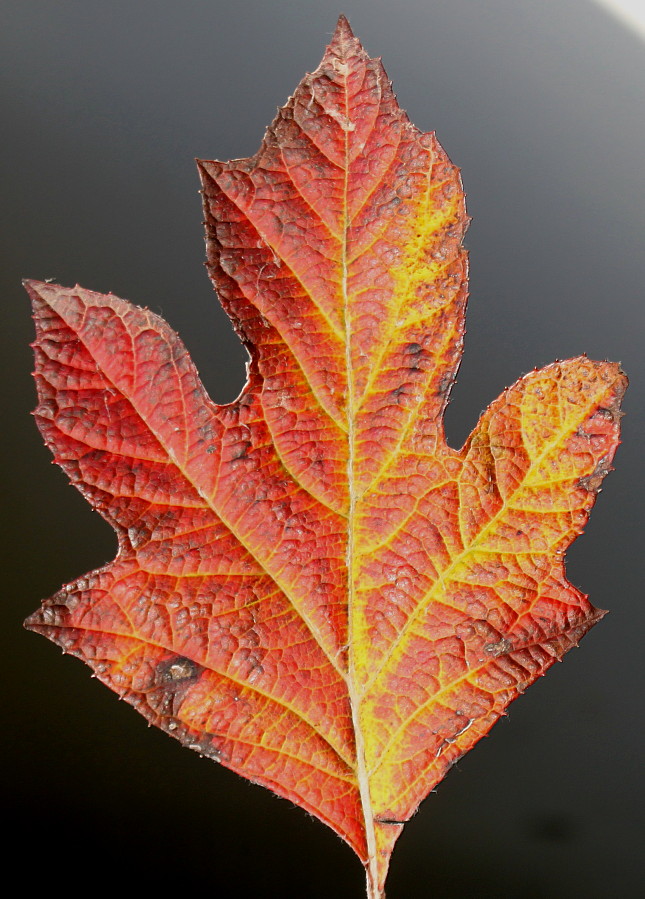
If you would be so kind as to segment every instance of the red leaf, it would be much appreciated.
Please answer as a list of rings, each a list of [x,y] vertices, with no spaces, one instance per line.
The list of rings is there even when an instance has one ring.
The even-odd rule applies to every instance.
[[[451,765],[491,727],[512,700],[572,646],[601,615],[565,578],[563,553],[581,531],[618,443],[618,405],[627,382],[617,366],[580,357],[527,374],[490,406],[459,453],[445,445],[442,417],[461,356],[466,290],[466,254],[460,244],[467,221],[459,175],[432,134],[420,134],[398,106],[379,60],[369,59],[343,17],[318,69],[306,77],[273,123],[256,157],[227,163],[202,162],[209,270],[222,302],[251,355],[247,385],[237,402],[219,408],[210,401],[178,336],[156,315],[111,296],[28,281],[36,323],[37,422],[58,463],[119,535],[117,560],[66,586],[26,622],[92,666],[98,677],[153,722],[189,746],[307,808],[346,839],[366,866],[369,896],[381,895],[392,848],[404,823]]]

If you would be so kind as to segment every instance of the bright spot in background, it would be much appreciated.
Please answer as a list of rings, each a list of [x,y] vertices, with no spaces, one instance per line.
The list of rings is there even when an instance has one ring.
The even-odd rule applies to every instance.
[[[645,0],[595,0],[598,4],[604,7],[612,13],[624,23],[639,34],[645,40]]]

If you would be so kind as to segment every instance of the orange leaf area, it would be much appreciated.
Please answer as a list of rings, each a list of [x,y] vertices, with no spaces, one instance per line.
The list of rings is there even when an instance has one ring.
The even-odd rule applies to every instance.
[[[467,220],[459,174],[432,135],[419,132],[399,107],[379,60],[370,59],[342,17],[319,68],[304,79],[269,129],[256,157],[200,164],[207,221],[208,267],[219,297],[251,355],[247,384],[236,403],[212,404],[180,339],[159,316],[110,295],[28,281],[35,312],[39,428],[61,468],[119,534],[117,560],[63,587],[26,623],[90,665],[97,677],[179,741],[306,808],[347,840],[367,868],[369,896],[381,896],[390,854],[403,825],[452,764],[486,733],[512,700],[568,650],[602,616],[564,576],[564,551],[582,530],[620,438],[618,406],[627,381],[617,365],[579,357],[527,374],[490,405],[460,452],[446,446],[442,421],[463,348],[467,258],[461,243]]]

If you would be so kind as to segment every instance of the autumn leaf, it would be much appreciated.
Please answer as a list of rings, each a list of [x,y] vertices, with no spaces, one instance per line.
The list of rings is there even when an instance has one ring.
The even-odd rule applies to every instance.
[[[513,699],[565,653],[602,616],[565,577],[563,552],[581,532],[618,443],[619,402],[627,382],[616,364],[579,357],[525,375],[490,405],[460,452],[445,445],[443,416],[463,348],[467,255],[460,244],[467,224],[460,175],[432,135],[419,132],[400,109],[379,60],[369,59],[343,17],[317,71],[306,76],[268,131],[256,157],[200,164],[207,223],[208,268],[218,295],[250,355],[247,384],[237,402],[219,407],[210,401],[180,339],[159,316],[110,295],[27,281],[36,319],[37,422],[60,467],[119,534],[117,559],[62,588],[26,623],[90,665],[100,680],[179,741],[297,803],[329,825],[351,845],[366,868],[369,897],[381,897],[390,855],[403,824],[452,765],[487,732]]]

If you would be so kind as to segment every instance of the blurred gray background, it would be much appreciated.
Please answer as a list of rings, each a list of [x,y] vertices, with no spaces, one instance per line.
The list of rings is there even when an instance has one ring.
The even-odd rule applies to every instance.
[[[624,441],[586,532],[568,554],[569,578],[611,613],[567,658],[511,707],[509,717],[460,762],[407,826],[394,855],[387,899],[434,897],[629,897],[642,895],[645,824],[645,778],[643,768],[643,547],[645,392],[645,42],[589,0],[447,0],[277,0],[122,1],[0,2],[4,242],[2,246],[2,485],[4,577],[3,639],[5,816],[17,841],[14,865],[24,852],[34,859],[21,875],[35,892],[51,877],[73,896],[98,884],[135,892],[351,899],[362,895],[363,872],[339,838],[304,813],[144,726],[144,720],[48,642],[21,629],[22,619],[62,583],[111,559],[117,542],[110,530],[50,462],[29,412],[34,404],[29,343],[34,337],[20,277],[45,278],[118,294],[162,313],[184,338],[214,399],[229,402],[242,388],[244,355],[213,295],[206,276],[195,156],[224,159],[254,154],[269,121],[306,71],[315,68],[341,11],[372,55],[381,55],[402,104],[419,127],[434,131],[463,173],[470,215],[471,293],[466,354],[447,419],[451,443],[459,446],[482,410],[503,388],[534,367],[579,353],[621,361],[632,382],[625,404]]]

